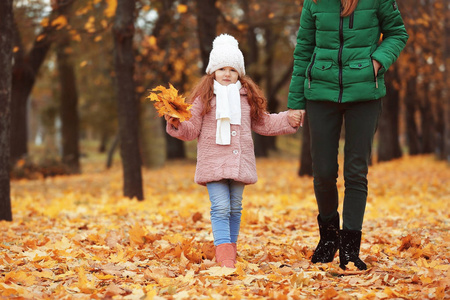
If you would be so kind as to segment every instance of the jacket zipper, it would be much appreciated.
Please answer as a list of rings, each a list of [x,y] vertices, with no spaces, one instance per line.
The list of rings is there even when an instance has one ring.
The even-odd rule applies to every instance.
[[[352,29],[353,29],[354,17],[354,12],[352,12],[352,13],[349,17],[349,28]]]
[[[339,92],[338,103],[341,103],[342,101],[343,88],[342,69],[342,54],[344,41],[343,30],[343,18],[341,15],[340,20],[339,27],[339,31],[340,45],[338,54],[339,74],[339,86],[340,90]],[[341,9],[342,11],[342,6]]]
[[[312,78],[311,74],[312,68],[315,62],[316,53],[314,53],[312,61],[310,67],[309,65],[308,74],[308,88],[311,88],[311,84]]]
[[[374,65],[373,64],[373,60],[372,56],[370,56],[371,60],[372,67],[374,79],[375,84],[377,89],[378,89],[378,82],[377,77],[375,73]]]

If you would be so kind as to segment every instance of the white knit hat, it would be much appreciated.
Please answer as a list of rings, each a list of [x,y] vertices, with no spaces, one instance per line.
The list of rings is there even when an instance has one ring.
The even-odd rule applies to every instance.
[[[245,73],[244,57],[238,46],[238,42],[233,36],[226,34],[222,34],[214,39],[213,44],[213,48],[211,51],[208,65],[206,69],[206,74],[211,74],[217,70],[224,67],[232,67],[238,71],[240,77],[246,74]]]

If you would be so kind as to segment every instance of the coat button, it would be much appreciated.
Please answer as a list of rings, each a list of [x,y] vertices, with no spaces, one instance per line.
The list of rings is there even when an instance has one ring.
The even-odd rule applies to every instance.
[[[232,136],[236,136],[237,132],[236,131],[232,131],[231,134]]]
[[[233,150],[233,154],[238,154],[238,150]]]
[[[358,67],[361,67],[362,65],[363,64],[358,64]]]

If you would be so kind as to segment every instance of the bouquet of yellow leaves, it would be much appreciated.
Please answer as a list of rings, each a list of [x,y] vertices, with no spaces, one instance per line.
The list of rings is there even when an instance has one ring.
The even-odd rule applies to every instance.
[[[158,112],[160,117],[166,115],[179,119],[180,122],[182,122],[190,119],[191,115],[190,109],[192,105],[185,102],[185,98],[178,94],[178,90],[176,89],[169,83],[169,90],[163,86],[159,86],[151,90],[150,94],[147,98],[154,102],[154,106]]]

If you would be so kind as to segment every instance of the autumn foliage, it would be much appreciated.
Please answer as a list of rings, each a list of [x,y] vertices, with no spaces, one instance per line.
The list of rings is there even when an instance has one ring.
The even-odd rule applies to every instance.
[[[120,168],[105,171],[86,166],[84,175],[54,177],[37,180],[21,180],[12,183],[12,201],[14,221],[0,223],[0,298],[55,299],[109,299],[289,299],[448,299],[450,294],[449,234],[450,190],[450,168],[443,162],[437,162],[430,156],[421,156],[373,165],[370,170],[369,196],[364,226],[361,256],[368,264],[369,270],[361,272],[354,269],[344,273],[338,267],[338,258],[331,264],[310,264],[310,257],[318,240],[316,217],[317,212],[311,178],[295,176],[297,165],[288,159],[260,159],[257,163],[259,182],[245,189],[241,234],[238,243],[238,260],[236,269],[219,268],[213,261],[214,252],[209,215],[209,202],[206,189],[193,183],[195,164],[178,161],[158,170],[145,170],[144,175],[146,201],[140,202],[122,197]],[[338,182],[342,198],[343,180]]]
[[[169,83],[169,87],[168,89],[163,86],[159,86],[151,90],[150,94],[147,98],[154,102],[154,106],[157,110],[159,116],[163,116],[167,114],[172,117],[177,118],[182,122],[190,119],[191,115],[190,111],[191,105],[185,102],[185,98],[178,94],[178,90],[174,88],[172,84]]]

